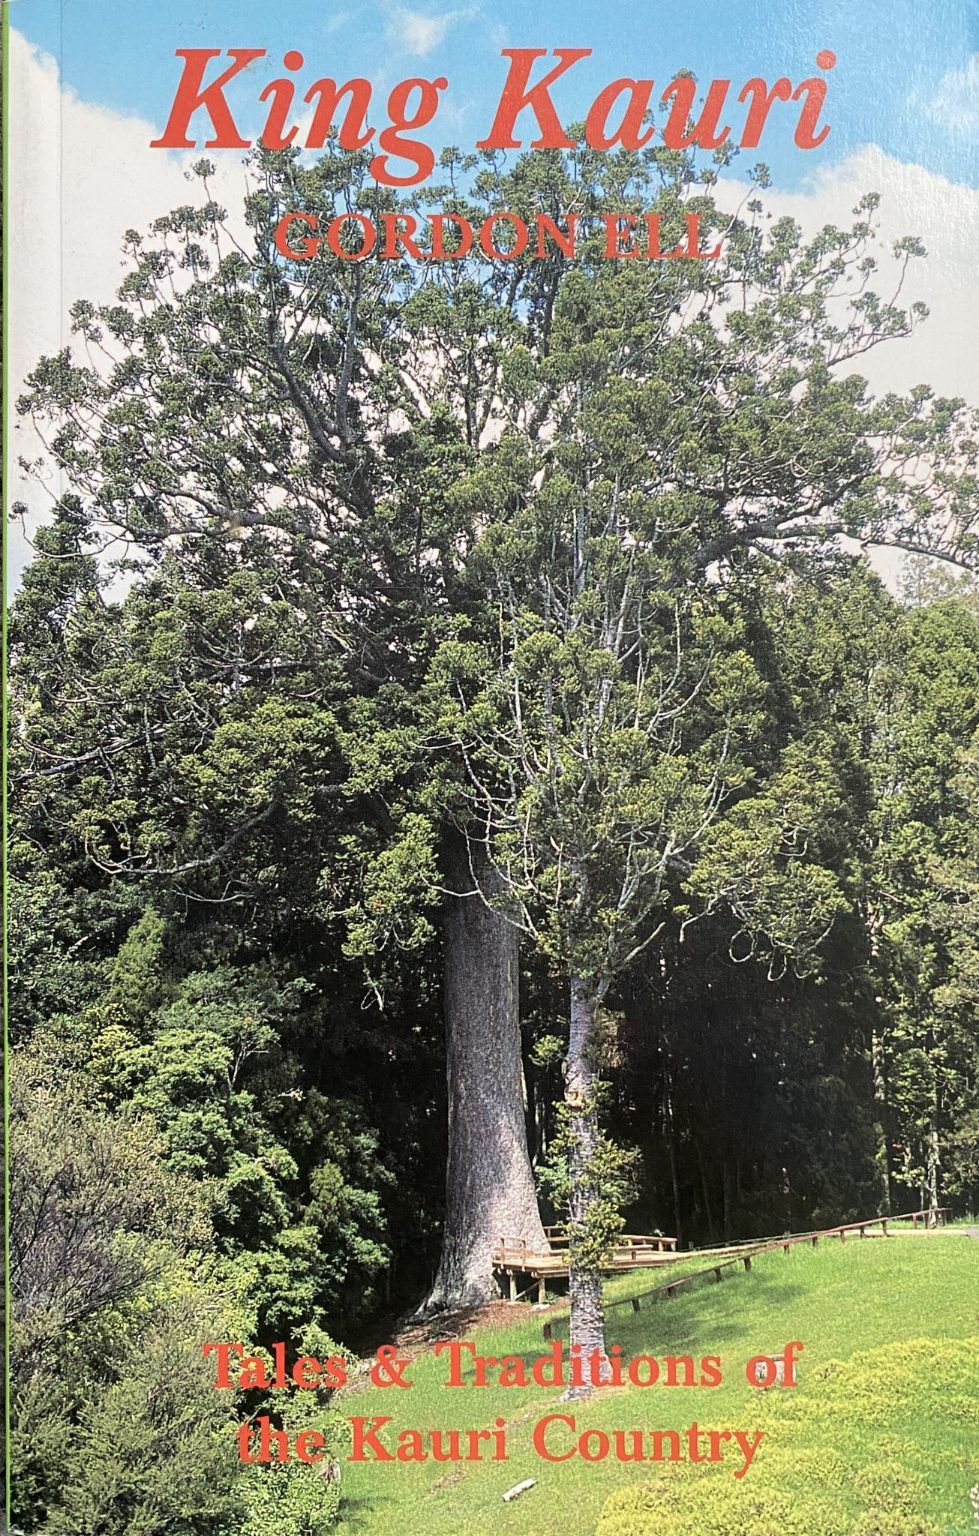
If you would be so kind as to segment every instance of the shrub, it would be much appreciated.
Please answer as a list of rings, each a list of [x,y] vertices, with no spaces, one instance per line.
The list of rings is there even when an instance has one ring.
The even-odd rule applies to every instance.
[[[238,1536],[325,1536],[336,1520],[340,1502],[340,1485],[333,1462],[324,1462],[312,1466],[295,1463],[249,1467],[237,1483],[236,1496],[240,1501],[243,1519]]]
[[[923,1513],[928,1497],[927,1467],[920,1473],[907,1465],[916,1448],[894,1431],[905,1430],[912,1414],[927,1413],[932,1423],[970,1421],[979,1382],[975,1340],[916,1339],[828,1363],[812,1373],[808,1390],[762,1395],[753,1404],[759,1427],[767,1422],[765,1443],[747,1478],[737,1483],[725,1472],[671,1469],[649,1483],[617,1491],[605,1503],[596,1536],[691,1536],[847,1536],[934,1536],[935,1528]]]
[[[736,1482],[727,1474],[709,1474],[692,1477],[664,1478],[652,1484],[620,1490],[606,1501],[595,1536],[648,1536],[651,1531],[660,1536],[734,1536],[849,1536],[845,1518],[834,1504],[799,1497],[795,1490],[785,1491],[757,1482]]]
[[[862,1502],[868,1505],[872,1512],[897,1515],[910,1515],[920,1508],[926,1493],[926,1486],[923,1478],[918,1474],[885,1463],[867,1466],[858,1473],[854,1481],[854,1486]]]

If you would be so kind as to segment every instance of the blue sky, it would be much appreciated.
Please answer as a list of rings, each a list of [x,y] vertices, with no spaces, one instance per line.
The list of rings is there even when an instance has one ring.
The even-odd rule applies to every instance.
[[[268,78],[280,73],[283,50],[296,47],[306,55],[307,68],[298,78],[303,87],[321,75],[366,74],[383,91],[402,76],[445,74],[451,83],[438,121],[424,135],[434,146],[450,141],[468,149],[488,126],[506,72],[501,47],[591,47],[595,55],[577,67],[554,95],[568,119],[583,115],[595,92],[619,74],[651,78],[664,86],[679,67],[692,69],[701,80],[729,76],[737,88],[750,76],[803,78],[814,71],[815,53],[827,47],[837,53],[826,116],[833,131],[821,149],[804,154],[773,121],[758,155],[771,165],[777,184],[790,190],[867,143],[877,144],[891,155],[961,183],[979,187],[979,0],[688,0],[663,3],[581,0],[303,0],[277,7],[263,0],[11,0],[11,22],[27,39],[59,59],[63,81],[83,99],[162,126],[179,76],[176,47],[266,47]],[[254,75],[247,85],[252,102],[258,94]]]

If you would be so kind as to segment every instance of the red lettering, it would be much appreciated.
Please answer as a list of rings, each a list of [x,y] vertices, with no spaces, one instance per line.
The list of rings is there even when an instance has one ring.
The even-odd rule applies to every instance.
[[[316,215],[304,212],[294,212],[283,216],[278,222],[275,229],[274,242],[279,253],[288,259],[295,260],[311,260],[317,255],[320,243],[318,237],[304,237],[298,248],[290,243],[290,236],[294,225],[301,225],[315,232],[318,227],[318,219]]]
[[[331,251],[342,260],[360,260],[369,256],[376,245],[377,231],[371,220],[363,214],[355,211],[333,219],[328,227],[327,238]],[[363,238],[359,250],[353,251],[344,246],[342,238],[344,229],[350,222],[359,224],[363,232]]]
[[[392,1422],[392,1416],[375,1416],[371,1418],[363,1417],[352,1417],[350,1421],[353,1432],[353,1445],[348,1460],[358,1462],[373,1460],[381,1462],[390,1462],[396,1459],[377,1437],[377,1431]]]
[[[259,1447],[257,1460],[264,1463],[275,1461],[283,1463],[290,1461],[288,1436],[284,1430],[274,1428],[269,1417],[264,1415],[256,1420],[259,1431]]]
[[[791,81],[784,77],[778,79],[769,91],[763,78],[757,77],[745,84],[737,99],[743,104],[750,96],[752,100],[744,130],[740,140],[741,147],[754,148],[758,145],[774,100],[790,100],[792,93]]]
[[[701,1358],[701,1371],[700,1386],[710,1388],[721,1385],[723,1379],[721,1357],[711,1356]]]
[[[805,93],[806,98],[794,136],[797,147],[807,150],[819,147],[825,140],[831,131],[829,125],[824,124],[818,134],[815,131],[819,123],[820,114],[827,95],[827,82],[819,77],[813,77],[801,83],[793,94],[793,100],[797,100]],[[817,59],[818,64],[828,55],[820,54]],[[830,53],[828,57],[835,63],[835,57]],[[832,65],[825,65],[821,67],[832,67]]]
[[[563,231],[549,215],[539,214],[536,221],[537,239],[536,259],[544,259],[547,255],[545,236],[550,236],[562,254],[572,259],[576,252],[576,232],[579,216],[576,212],[572,212],[567,215],[567,232]]]
[[[730,80],[716,80],[711,83],[704,106],[696,123],[691,121],[697,84],[691,77],[677,77],[663,92],[661,102],[665,105],[670,97],[674,98],[669,117],[663,131],[664,144],[672,150],[683,150],[695,144],[711,150],[721,146],[729,137],[730,127],[719,128],[719,121],[724,109],[730,84]]]
[[[298,1434],[296,1442],[296,1451],[297,1459],[306,1463],[314,1463],[323,1459],[324,1436],[320,1432],[313,1430],[305,1430]]]
[[[603,254],[606,259],[636,258],[639,254],[638,250],[631,246],[632,233],[637,222],[636,214],[603,214],[606,236]],[[622,239],[629,239],[630,249],[623,248]]]
[[[585,138],[590,147],[597,150],[609,150],[619,143],[627,150],[636,151],[645,146],[653,137],[654,129],[651,125],[644,130],[643,125],[649,109],[654,82],[623,78],[612,82],[596,98],[586,117]],[[628,91],[629,98],[620,126],[613,134],[608,131],[608,117],[616,101]]]
[[[234,1342],[205,1342],[202,1347],[202,1357],[206,1360],[213,1354],[217,1354],[218,1363],[216,1376],[213,1385],[215,1389],[227,1389],[238,1386],[238,1380],[232,1381],[230,1374],[231,1355],[233,1351],[240,1360],[246,1353],[245,1346]]]
[[[431,219],[432,227],[432,254],[437,259],[458,259],[468,254],[473,245],[473,231],[468,221],[461,216],[450,212],[434,214]],[[450,249],[445,246],[445,225],[448,220],[459,233],[459,244],[454,248]]]
[[[338,143],[343,150],[351,151],[363,148],[373,137],[374,129],[367,127],[366,120],[371,98],[371,86],[368,80],[358,77],[338,87],[333,79],[325,78],[314,83],[303,98],[307,104],[319,97],[312,124],[306,137],[306,148],[319,149],[324,147],[341,99],[347,95],[350,99],[338,137]]]
[[[302,1356],[295,1361],[291,1373],[293,1383],[300,1389],[314,1389],[319,1385],[321,1374],[320,1362],[313,1357]]]
[[[345,1385],[347,1381],[347,1370],[346,1363],[341,1356],[329,1357],[323,1367],[323,1385],[327,1387],[340,1387]]]
[[[245,1422],[238,1428],[237,1435],[238,1452],[239,1460],[246,1464],[255,1464],[260,1461],[260,1457],[254,1457],[250,1454],[249,1445],[252,1429],[250,1422]]]
[[[224,96],[225,87],[253,62],[266,56],[266,49],[239,49],[227,49],[234,63],[207,87],[203,88],[204,75],[210,61],[220,56],[221,49],[179,49],[174,52],[185,61],[183,71],[164,133],[160,138],[152,141],[150,146],[177,149],[195,148],[197,142],[187,136],[191,119],[201,107],[208,112],[216,136],[206,141],[206,148],[249,148],[252,141],[241,137]]]
[[[394,87],[388,99],[389,126],[379,136],[380,153],[373,158],[370,165],[370,173],[386,185],[411,186],[423,181],[435,167],[435,155],[431,148],[417,140],[405,138],[404,131],[427,126],[437,112],[440,91],[447,89],[448,81],[444,76],[431,81],[415,78],[405,80]],[[405,159],[414,165],[412,174],[397,177],[390,168],[391,158]],[[419,103],[415,112],[407,116],[407,102],[416,90],[419,94]]]
[[[526,108],[531,108],[536,118],[541,135],[531,143],[533,148],[572,148],[576,142],[566,136],[549,94],[549,88],[577,62],[591,55],[592,49],[553,49],[554,54],[560,62],[544,78],[528,90],[531,72],[536,61],[548,54],[547,49],[505,49],[501,52],[512,61],[490,133],[485,139],[477,142],[477,147],[483,149],[509,149],[522,147],[522,141],[514,137],[515,121]]]
[[[413,215],[397,215],[385,212],[383,219],[385,234],[384,244],[379,254],[382,259],[397,259],[402,253],[418,260],[424,260],[424,253],[413,238],[417,228],[417,222]],[[406,226],[402,231],[401,225]]]
[[[548,1428],[554,1423],[563,1423],[574,1433],[577,1421],[572,1416],[561,1414],[550,1414],[536,1424],[532,1436],[533,1449],[544,1460],[550,1462],[563,1462],[573,1458],[576,1453],[574,1447],[560,1455],[552,1453],[547,1446],[546,1437]]]
[[[510,260],[520,256],[526,248],[528,240],[528,231],[526,223],[515,214],[503,211],[492,215],[483,222],[480,228],[480,243],[483,250],[491,259]],[[514,232],[513,244],[508,248],[501,248],[496,245],[493,238],[494,226],[501,221],[507,221]]]
[[[285,123],[292,106],[295,90],[294,82],[281,79],[271,82],[261,93],[259,99],[262,103],[271,97],[272,103],[260,141],[266,148],[273,150],[283,150],[291,145],[299,129],[294,125],[286,132]],[[297,71],[302,68],[305,61],[303,55],[294,49],[284,55],[283,64],[286,69]]]
[[[783,1387],[792,1388],[798,1386],[797,1375],[798,1354],[802,1352],[805,1346],[802,1342],[795,1340],[786,1344],[783,1354]]]

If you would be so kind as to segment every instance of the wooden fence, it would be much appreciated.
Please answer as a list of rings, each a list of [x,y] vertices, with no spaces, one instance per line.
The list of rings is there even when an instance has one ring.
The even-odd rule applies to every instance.
[[[532,1276],[537,1286],[539,1300],[544,1301],[546,1279],[567,1277],[569,1270],[569,1237],[562,1229],[544,1228],[549,1244],[548,1252],[540,1252],[529,1248],[525,1242],[501,1237],[493,1250],[493,1267],[507,1275],[511,1300],[519,1299],[516,1277],[520,1274]],[[677,1238],[657,1235],[622,1234],[601,1271],[608,1274],[674,1263]]]
[[[877,1227],[886,1238],[890,1225],[900,1222],[910,1222],[913,1229],[918,1227],[929,1228],[943,1224],[949,1208],[932,1207],[895,1216],[877,1217],[808,1232],[787,1234],[777,1238],[761,1239],[739,1245],[733,1249],[693,1250],[675,1257],[703,1258],[709,1253],[717,1261],[694,1271],[685,1273],[664,1284],[630,1297],[606,1302],[606,1311],[628,1305],[637,1313],[643,1300],[671,1299],[682,1287],[713,1277],[719,1284],[727,1270],[736,1269],[739,1263],[746,1272],[751,1270],[754,1259],[781,1249],[788,1255],[794,1246],[807,1243],[815,1248],[821,1240],[837,1238],[844,1244],[848,1235],[856,1234],[861,1238]],[[563,1313],[543,1323],[544,1338],[551,1339],[553,1327],[570,1314]]]

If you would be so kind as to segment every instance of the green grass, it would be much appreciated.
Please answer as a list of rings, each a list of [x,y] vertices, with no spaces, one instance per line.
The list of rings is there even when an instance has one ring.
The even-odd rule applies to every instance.
[[[700,1285],[672,1300],[610,1310],[608,1340],[622,1345],[625,1355],[721,1355],[725,1382],[715,1389],[670,1387],[601,1391],[585,1403],[563,1404],[556,1389],[445,1388],[446,1363],[426,1353],[408,1370],[412,1390],[370,1388],[345,1394],[339,1404],[345,1415],[393,1414],[399,1427],[490,1427],[497,1415],[507,1419],[509,1460],[504,1463],[344,1464],[344,1536],[503,1536],[507,1531],[546,1536],[592,1536],[610,1493],[659,1476],[656,1464],[544,1463],[530,1445],[533,1425],[548,1412],[573,1412],[581,1427],[683,1429],[691,1423],[766,1432],[747,1479],[763,1479],[766,1455],[779,1467],[801,1448],[842,1458],[844,1484],[867,1465],[899,1465],[925,1479],[921,1510],[944,1536],[974,1531],[967,1490],[979,1481],[979,1369],[974,1352],[956,1351],[956,1382],[943,1386],[940,1342],[979,1338],[979,1242],[949,1232],[920,1240],[860,1239],[770,1254],[717,1285]],[[791,1338],[805,1343],[797,1391],[759,1393],[744,1380],[744,1364],[752,1354],[777,1352]],[[540,1314],[515,1306],[512,1323],[475,1334],[481,1354],[534,1356],[545,1350]],[[648,1276],[621,1276],[608,1283],[609,1299],[637,1293],[655,1282]],[[503,1491],[529,1477],[537,1486],[509,1505],[502,1503]],[[851,1362],[854,1396],[849,1400],[849,1376],[821,1370],[834,1361]],[[704,1474],[729,1480],[734,1462],[730,1463]],[[931,1341],[916,1349],[889,1349],[914,1340]],[[968,1361],[964,1390],[961,1360]]]

